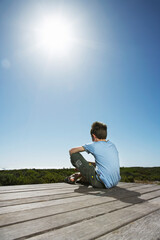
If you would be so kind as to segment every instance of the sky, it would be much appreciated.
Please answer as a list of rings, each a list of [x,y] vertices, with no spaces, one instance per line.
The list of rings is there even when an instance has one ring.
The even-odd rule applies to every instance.
[[[82,146],[86,143],[91,142],[90,132],[91,124],[95,121],[106,122],[108,129],[108,139],[114,143],[118,149],[121,167],[138,166],[149,167],[160,166],[160,69],[159,65],[160,61],[160,0],[154,0],[68,0],[27,0],[0,0],[0,136],[0,169],[39,168],[69,168],[71,165],[68,150],[74,147]],[[94,160],[91,154],[82,153],[87,160]]]

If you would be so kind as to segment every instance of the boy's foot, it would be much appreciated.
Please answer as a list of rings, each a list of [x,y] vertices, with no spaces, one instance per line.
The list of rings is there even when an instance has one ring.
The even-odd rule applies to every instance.
[[[64,179],[66,180],[63,180],[67,183],[74,184],[75,184],[75,183],[80,176],[81,178],[81,173],[79,172],[74,174],[73,174],[70,176]]]
[[[71,184],[75,184],[76,181],[74,177],[72,176],[70,176],[64,179],[66,180],[63,180],[67,183]]]
[[[73,174],[70,176],[64,179],[66,180],[64,180],[66,183],[75,184],[77,180],[78,179],[81,177],[81,173],[80,172],[76,172],[78,173]]]
[[[64,179],[66,180],[63,180],[67,183],[73,184],[78,183],[85,185],[89,184],[84,177],[83,178],[80,172],[77,173],[73,174],[70,176]]]

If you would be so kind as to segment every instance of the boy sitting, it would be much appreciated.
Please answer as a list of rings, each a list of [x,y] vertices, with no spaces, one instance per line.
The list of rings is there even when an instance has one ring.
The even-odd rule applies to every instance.
[[[92,138],[93,142],[77,148],[73,148],[69,151],[71,159],[71,162],[81,173],[72,175],[66,179],[66,182],[71,183],[75,183],[77,179],[81,176],[86,179],[87,182],[94,187],[99,188],[110,188],[117,185],[121,178],[120,175],[119,159],[118,152],[114,144],[108,140],[106,142],[107,132],[107,126],[100,122],[94,122],[91,127],[90,133]],[[85,151],[91,153],[95,158],[95,164],[86,161],[84,157],[79,153]],[[95,169],[94,164],[96,167]]]

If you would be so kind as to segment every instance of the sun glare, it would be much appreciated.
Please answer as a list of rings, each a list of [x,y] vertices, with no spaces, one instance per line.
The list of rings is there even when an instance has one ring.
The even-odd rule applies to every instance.
[[[48,54],[55,55],[63,55],[63,56],[69,53],[72,47],[73,41],[73,36],[72,25],[65,19],[61,17],[57,16],[58,17],[45,17],[38,25],[35,29],[35,35],[36,45],[43,51]]]

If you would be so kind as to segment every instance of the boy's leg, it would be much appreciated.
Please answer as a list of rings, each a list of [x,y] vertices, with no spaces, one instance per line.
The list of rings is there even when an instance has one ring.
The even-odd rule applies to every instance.
[[[83,156],[79,153],[75,153],[71,155],[71,162],[73,165],[74,166],[79,170],[83,177],[85,177],[87,181],[88,182],[94,187],[100,188],[104,188],[105,187],[104,184],[97,180],[96,176],[96,172],[94,167],[91,163],[87,162]]]

